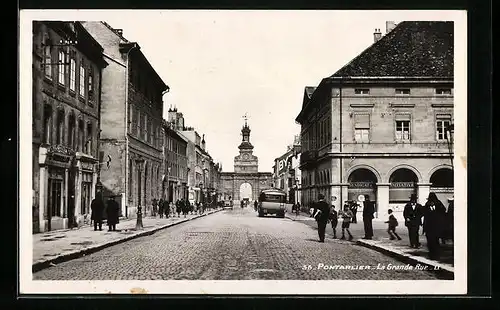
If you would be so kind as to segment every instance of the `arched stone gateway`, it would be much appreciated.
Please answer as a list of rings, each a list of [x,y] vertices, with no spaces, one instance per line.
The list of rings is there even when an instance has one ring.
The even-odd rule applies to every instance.
[[[254,200],[253,199],[252,191],[252,187],[250,183],[246,182],[240,185],[240,200],[243,199],[247,199],[250,201]]]
[[[261,190],[271,188],[272,176],[272,172],[258,172],[258,157],[253,154],[253,146],[250,142],[250,130],[245,118],[245,123],[241,131],[242,137],[242,143],[238,146],[239,150],[239,155],[235,156],[234,161],[234,172],[221,172],[221,185],[220,192],[224,194],[224,199],[233,201],[234,205],[239,205],[240,201],[246,198],[251,201],[257,198]]]

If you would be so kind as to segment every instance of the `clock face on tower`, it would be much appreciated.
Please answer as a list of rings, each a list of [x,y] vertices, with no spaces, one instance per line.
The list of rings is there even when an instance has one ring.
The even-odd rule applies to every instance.
[[[244,159],[248,159],[249,155],[248,154],[244,154],[243,157]]]

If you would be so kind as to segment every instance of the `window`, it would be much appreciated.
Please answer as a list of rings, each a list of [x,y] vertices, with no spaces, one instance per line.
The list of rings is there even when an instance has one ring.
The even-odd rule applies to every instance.
[[[395,93],[399,95],[409,95],[410,93],[410,89],[408,88],[399,88],[395,90]]]
[[[68,122],[68,136],[67,143],[68,147],[72,148],[73,150],[75,147],[75,119],[73,115],[71,115]]]
[[[90,213],[91,194],[92,184],[92,174],[90,173],[84,173],[86,172],[82,173],[82,183],[81,210],[81,214],[86,214]]]
[[[138,115],[137,111],[133,108],[131,107],[130,109],[132,122],[131,123],[131,131],[133,135],[137,135],[137,121]]]
[[[65,53],[63,50],[59,50],[58,57],[58,83],[65,85]]]
[[[410,115],[396,115],[396,124],[395,122],[396,128],[396,141],[409,141],[410,139]]]
[[[94,84],[93,75],[93,71],[92,67],[89,68],[88,83],[88,93],[89,101],[93,101],[94,99]]]
[[[46,39],[45,41],[44,48],[44,69],[45,75],[48,79],[52,79],[52,57],[51,53],[52,53],[50,44],[50,40]]]
[[[355,140],[356,142],[367,143],[369,142],[369,136],[370,124],[369,115],[367,114],[357,114],[359,115],[355,115]]]
[[[436,94],[441,95],[451,95],[451,89],[449,88],[437,88],[436,90]]]
[[[142,119],[140,110],[138,109],[136,110],[137,120],[137,137],[140,137],[142,133],[141,130],[141,123]]]
[[[61,145],[63,144],[64,128],[64,113],[63,111],[59,111],[57,116],[56,141],[57,144]]]
[[[86,87],[85,80],[85,69],[83,59],[80,64],[80,68],[79,83],[79,94],[81,97],[85,97],[85,85]]]
[[[45,143],[50,144],[51,140],[52,130],[52,108],[48,105],[47,104],[44,108],[44,112],[43,137],[43,143]]]
[[[142,118],[142,122],[143,122],[142,126],[143,130],[143,134],[142,139],[146,141],[147,141],[148,137],[148,130],[147,125],[148,127],[147,118],[148,118],[146,114],[144,114]]]
[[[451,121],[451,115],[437,115],[436,120],[436,137],[438,141],[446,141],[448,138],[448,131]]]
[[[76,61],[74,57],[74,55],[72,55],[70,61],[70,90],[75,91],[76,89]]]
[[[84,138],[84,125],[83,120],[79,120],[78,136],[78,140],[77,151],[83,152]]]
[[[369,94],[370,92],[370,90],[365,88],[358,88],[360,89],[355,89],[355,94]]]
[[[88,123],[87,126],[87,137],[86,150],[86,154],[92,155],[92,144],[93,140],[92,133],[93,135],[92,128],[92,124]]]

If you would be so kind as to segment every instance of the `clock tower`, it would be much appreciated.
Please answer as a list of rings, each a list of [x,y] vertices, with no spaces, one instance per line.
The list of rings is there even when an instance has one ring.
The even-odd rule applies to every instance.
[[[242,140],[241,144],[238,146],[239,150],[239,155],[234,157],[234,171],[240,173],[258,173],[258,157],[253,154],[253,146],[250,142],[250,134],[251,130],[247,123],[247,119],[245,117],[245,123],[241,130]]]

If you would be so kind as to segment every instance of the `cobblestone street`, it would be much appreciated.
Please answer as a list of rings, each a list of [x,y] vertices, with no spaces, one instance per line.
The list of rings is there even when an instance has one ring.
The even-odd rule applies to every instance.
[[[93,254],[69,261],[40,271],[34,274],[34,280],[240,280],[262,279],[291,280],[349,279],[356,280],[404,280],[421,279],[426,280],[437,279],[437,274],[427,270],[399,270],[390,267],[401,267],[407,265],[375,251],[356,245],[352,242],[328,239],[323,243],[319,243],[316,230],[307,225],[289,220],[271,217],[259,218],[251,208],[225,210],[212,215],[165,229],[149,236],[139,238],[107,248]],[[348,266],[365,269],[349,270],[342,269]],[[323,263],[329,270],[317,267]],[[385,271],[376,267],[384,266]]]

